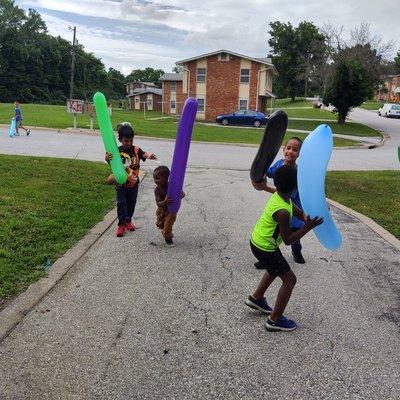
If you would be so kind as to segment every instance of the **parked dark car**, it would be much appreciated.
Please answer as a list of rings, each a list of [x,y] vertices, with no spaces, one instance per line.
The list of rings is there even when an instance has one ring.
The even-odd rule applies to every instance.
[[[266,124],[267,119],[266,115],[260,112],[255,111],[251,110],[240,110],[228,114],[220,115],[216,117],[216,122],[225,125],[252,125],[259,128],[262,124]]]

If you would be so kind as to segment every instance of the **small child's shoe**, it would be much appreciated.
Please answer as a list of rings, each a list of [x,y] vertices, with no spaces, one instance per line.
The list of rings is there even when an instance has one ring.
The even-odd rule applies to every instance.
[[[267,321],[265,326],[267,331],[291,331],[295,330],[298,326],[295,321],[287,319],[287,318],[282,315],[281,316],[276,322],[271,320],[268,316]]]
[[[258,310],[266,314],[271,314],[273,310],[272,309],[267,303],[267,302],[264,296],[262,299],[257,300],[252,296],[250,295],[245,301],[246,305],[253,309]]]
[[[125,235],[124,234],[126,230],[126,226],[124,225],[119,225],[117,229],[116,234],[117,237],[121,237]]]
[[[134,231],[136,230],[136,226],[130,221],[126,223],[126,229],[129,231]]]
[[[165,239],[165,241],[168,247],[174,247],[175,245],[172,239]]]

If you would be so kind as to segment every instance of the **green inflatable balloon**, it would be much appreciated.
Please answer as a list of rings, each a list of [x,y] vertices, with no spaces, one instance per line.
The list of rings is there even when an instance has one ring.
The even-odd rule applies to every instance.
[[[104,94],[100,92],[96,92],[94,96],[94,103],[96,111],[98,123],[106,152],[112,153],[113,157],[110,162],[111,169],[113,173],[115,180],[120,184],[124,184],[127,179],[127,174],[121,159],[118,148],[115,136],[113,131],[108,109],[106,101]]]

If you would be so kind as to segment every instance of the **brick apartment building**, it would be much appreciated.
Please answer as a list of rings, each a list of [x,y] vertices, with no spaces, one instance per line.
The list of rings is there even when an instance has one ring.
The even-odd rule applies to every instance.
[[[396,75],[389,76],[384,79],[384,83],[381,89],[376,92],[374,96],[374,100],[380,100],[391,103],[400,103],[400,74]]]
[[[151,82],[132,82],[127,84],[126,83],[127,96],[130,102],[130,110],[143,110],[146,105],[146,111],[162,111],[162,90],[158,88]]]
[[[178,74],[172,73],[165,74],[161,77],[163,98],[163,112],[168,115],[175,114],[180,114],[185,99],[189,97],[196,97],[199,103],[197,119],[202,120],[215,120],[217,115],[238,110],[252,109],[265,112],[267,105],[267,100],[276,98],[272,92],[272,77],[278,73],[268,58],[255,58],[224,50],[219,50],[214,52],[175,62],[182,72]]]

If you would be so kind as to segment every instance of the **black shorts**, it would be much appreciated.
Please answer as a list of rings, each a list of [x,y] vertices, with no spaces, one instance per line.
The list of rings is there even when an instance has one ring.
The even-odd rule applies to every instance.
[[[272,252],[263,251],[257,247],[250,241],[250,246],[253,254],[261,264],[261,269],[265,269],[270,275],[275,277],[280,276],[290,271],[290,267],[288,263],[282,254],[279,248]]]

